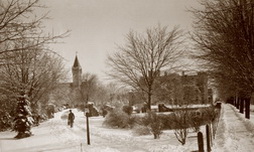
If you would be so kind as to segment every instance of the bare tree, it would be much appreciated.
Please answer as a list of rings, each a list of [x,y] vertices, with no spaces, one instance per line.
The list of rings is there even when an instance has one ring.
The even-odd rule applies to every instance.
[[[43,103],[47,102],[49,98],[49,95],[53,89],[54,90],[57,85],[64,77],[65,72],[61,60],[61,58],[52,53],[47,52],[42,50],[39,47],[38,49],[14,51],[15,52],[7,52],[1,55],[3,57],[2,60],[5,64],[1,66],[0,70],[1,78],[1,83],[0,87],[3,91],[2,93],[10,100],[15,100],[21,92],[27,94],[30,99],[31,104],[32,108],[36,109],[38,105],[38,102]],[[16,56],[13,58],[9,58],[9,56]]]
[[[119,47],[119,50],[110,56],[108,56],[108,63],[112,70],[109,72],[109,76],[137,90],[140,90],[146,94],[147,98],[146,102],[150,110],[151,106],[151,97],[153,93],[155,80],[160,76],[160,71],[164,68],[168,69],[172,68],[181,55],[181,50],[180,52],[178,48],[182,41],[180,40],[181,32],[176,28],[169,32],[168,32],[166,27],[160,27],[160,26],[151,29],[147,29],[145,35],[140,35],[132,31],[127,35],[126,45],[122,47]]]
[[[98,79],[96,75],[88,73],[85,73],[82,77],[82,82],[79,92],[80,90],[81,97],[83,102],[84,100],[86,104],[90,101],[91,102],[94,97],[96,90],[97,92]]]
[[[99,83],[96,90],[94,97],[94,101],[96,106],[101,107],[107,102],[108,98],[107,93],[108,95],[108,90],[106,88],[103,84]]]
[[[174,123],[177,125],[174,131],[175,136],[179,142],[183,145],[185,145],[188,133],[189,117],[188,107],[187,105],[183,105],[185,106],[181,108],[183,109],[174,112]]]
[[[121,101],[120,96],[122,94],[124,93],[122,92],[126,92],[123,87],[122,88],[119,84],[111,82],[112,83],[110,83],[105,86],[107,90],[107,102],[112,106],[113,106],[117,107],[122,105],[119,105],[118,100],[119,98]]]
[[[0,54],[6,53],[7,52],[18,51],[26,49],[28,50],[34,47],[44,47],[44,49],[50,49],[46,47],[45,48],[45,44],[52,43],[55,39],[60,38],[67,36],[68,32],[56,36],[49,34],[45,34],[42,23],[47,17],[47,13],[39,17],[34,13],[35,9],[41,9],[46,7],[39,4],[39,0],[26,0],[22,1],[16,0],[7,0],[5,1],[1,1],[0,4],[0,45],[1,49]],[[21,45],[15,45],[21,41],[25,40],[31,43],[27,43],[21,47]]]

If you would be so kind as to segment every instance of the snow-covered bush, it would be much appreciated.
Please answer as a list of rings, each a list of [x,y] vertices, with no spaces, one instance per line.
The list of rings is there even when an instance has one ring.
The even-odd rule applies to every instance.
[[[133,129],[133,134],[136,135],[140,136],[144,135],[148,135],[151,134],[150,129],[148,126],[139,125],[135,125]]]
[[[105,120],[104,120],[103,124],[110,127],[125,128],[130,127],[129,124],[129,115],[124,112],[120,109],[113,109],[113,110],[109,112],[106,116]]]
[[[14,131],[18,132],[17,136],[14,137],[16,138],[22,138],[31,136],[31,127],[33,123],[32,113],[31,113],[29,105],[30,103],[27,98],[26,96],[23,96],[19,98],[16,111],[17,115],[14,120]]]

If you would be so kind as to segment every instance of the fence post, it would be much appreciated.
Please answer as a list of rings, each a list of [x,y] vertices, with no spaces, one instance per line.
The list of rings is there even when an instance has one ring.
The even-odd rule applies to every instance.
[[[197,133],[198,137],[198,152],[204,152],[203,138],[203,134],[200,132]]]
[[[206,125],[206,132],[207,146],[207,152],[210,152],[211,151],[210,138],[210,129],[209,125]]]
[[[90,113],[86,113],[86,120],[87,124],[86,122],[87,126],[87,144],[90,145],[90,138],[89,125],[89,117]]]

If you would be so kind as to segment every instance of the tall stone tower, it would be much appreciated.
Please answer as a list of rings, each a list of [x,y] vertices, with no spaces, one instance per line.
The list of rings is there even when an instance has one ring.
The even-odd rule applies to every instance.
[[[79,63],[77,55],[76,55],[73,66],[72,67],[73,81],[73,85],[71,86],[75,87],[79,87],[81,84],[81,80],[82,82],[81,77],[82,73],[82,69]]]

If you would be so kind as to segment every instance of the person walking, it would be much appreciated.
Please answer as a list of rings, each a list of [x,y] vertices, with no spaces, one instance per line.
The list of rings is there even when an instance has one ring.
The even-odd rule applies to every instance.
[[[69,112],[68,119],[68,126],[69,124],[72,129],[73,125],[75,117],[74,112],[73,114],[72,110],[69,110],[70,114]]]

